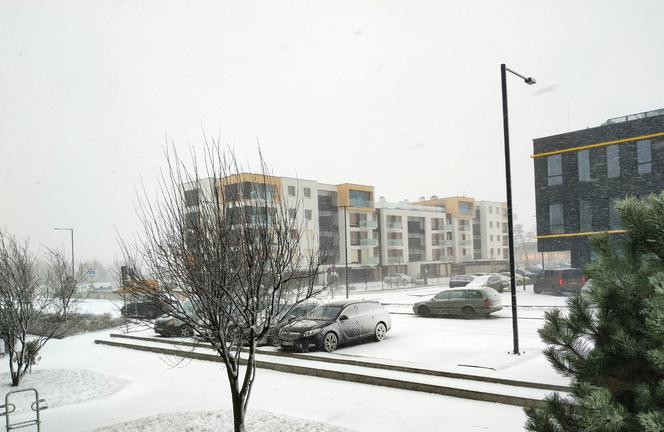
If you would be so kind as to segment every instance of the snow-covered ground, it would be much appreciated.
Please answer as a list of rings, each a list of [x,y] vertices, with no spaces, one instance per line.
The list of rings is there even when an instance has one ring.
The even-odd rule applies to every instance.
[[[47,400],[49,409],[99,399],[103,399],[121,390],[128,382],[122,379],[96,373],[88,370],[76,369],[46,369],[36,368],[33,372],[26,375],[18,387],[11,387],[11,379],[9,373],[0,374],[0,394],[4,397],[9,392],[29,388],[36,388],[39,393],[39,397]],[[10,402],[16,406],[15,414],[30,412],[31,404],[34,400],[34,393],[28,392],[10,396]]]
[[[77,303],[77,311],[83,313],[88,313],[98,315],[108,313],[114,316],[120,316],[120,310],[123,305],[122,301],[115,300],[95,299],[84,299]]]
[[[106,376],[115,377],[129,382],[124,388],[104,398],[53,408],[43,412],[44,431],[87,432],[152,416],[186,412],[225,411],[231,408],[223,367],[218,363],[188,360],[174,367],[173,357],[169,362],[165,357],[154,354],[93,344],[95,338],[107,336],[108,332],[97,332],[52,341],[44,347],[43,359],[35,370],[59,369],[88,370]],[[513,431],[522,429],[525,418],[522,408],[499,404],[473,401],[436,395],[271,371],[259,368],[249,410],[249,417],[255,411],[265,411],[280,416],[287,416],[360,431],[439,431],[443,426],[446,430],[461,431],[491,430],[496,431]]]
[[[148,417],[98,429],[93,432],[178,432],[185,431],[208,432],[233,432],[233,426],[232,411],[221,411],[170,413]],[[260,410],[253,410],[246,421],[246,428],[248,432],[339,432],[350,431],[350,429],[342,428],[320,423],[287,416],[280,416]]]

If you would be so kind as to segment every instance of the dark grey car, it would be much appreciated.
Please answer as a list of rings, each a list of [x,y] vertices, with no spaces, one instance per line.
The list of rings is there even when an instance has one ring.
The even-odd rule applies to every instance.
[[[334,351],[338,346],[372,337],[378,341],[382,340],[391,327],[391,317],[381,304],[375,301],[353,300],[340,300],[321,305],[312,310],[307,319],[297,321],[283,327],[279,333],[279,341],[282,348],[295,348],[305,351],[321,348],[328,352]]]

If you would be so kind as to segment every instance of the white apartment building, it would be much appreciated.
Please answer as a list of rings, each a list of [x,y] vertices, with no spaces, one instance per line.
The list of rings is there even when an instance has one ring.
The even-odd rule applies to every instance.
[[[382,198],[376,203],[376,212],[378,217],[380,241],[380,262],[383,272],[401,272],[420,277],[426,271],[428,276],[449,275],[451,263],[472,260],[472,234],[468,218],[464,216],[459,218],[448,212],[444,204],[432,205],[411,204],[407,202],[391,203]]]
[[[474,259],[479,260],[503,260],[509,258],[507,223],[507,211],[505,202],[483,201],[475,201],[475,216],[473,220],[473,249]]]

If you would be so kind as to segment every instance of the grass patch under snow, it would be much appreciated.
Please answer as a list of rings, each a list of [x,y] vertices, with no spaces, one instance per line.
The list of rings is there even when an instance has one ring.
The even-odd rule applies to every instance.
[[[208,411],[201,412],[167,413],[143,418],[97,429],[93,432],[233,432],[233,420],[231,411]],[[331,425],[288,416],[277,415],[269,412],[258,410],[254,411],[249,410],[245,424],[247,432],[350,432],[351,430]]]

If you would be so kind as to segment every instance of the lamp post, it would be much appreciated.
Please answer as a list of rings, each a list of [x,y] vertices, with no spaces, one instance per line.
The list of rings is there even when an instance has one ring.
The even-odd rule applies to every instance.
[[[68,231],[70,232],[71,244],[71,268],[72,282],[73,284],[75,279],[74,252],[74,232],[73,228],[61,228],[57,227],[53,229],[56,230]]]
[[[537,82],[531,77],[526,77],[514,71],[507,68],[505,64],[500,64],[501,78],[504,140],[505,165],[506,177],[507,212],[509,248],[511,301],[513,334],[513,354],[520,354],[519,348],[516,293],[515,272],[514,249],[513,215],[512,206],[511,175],[509,137],[508,109],[506,76],[508,71],[521,79],[527,84],[532,85]]]
[[[349,294],[349,284],[348,273],[349,269],[348,264],[348,250],[347,229],[348,225],[347,218],[347,206],[342,206],[344,210],[344,237],[345,259],[345,279],[346,297],[348,300]]]

